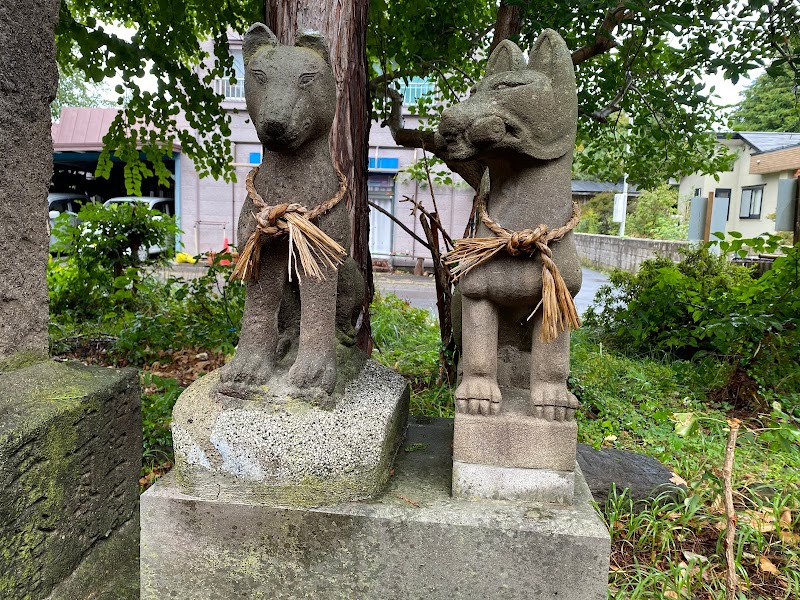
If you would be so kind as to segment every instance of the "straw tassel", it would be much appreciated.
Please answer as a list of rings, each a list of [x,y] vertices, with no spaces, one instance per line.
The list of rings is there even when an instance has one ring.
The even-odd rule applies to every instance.
[[[259,167],[255,167],[248,176],[246,186],[249,196],[259,210],[252,215],[256,221],[256,228],[249,237],[241,253],[236,267],[229,279],[256,280],[258,276],[263,245],[262,237],[277,237],[286,235],[290,237],[290,258],[288,266],[290,281],[293,267],[299,279],[300,275],[296,265],[299,261],[305,275],[318,279],[325,279],[324,268],[337,269],[347,255],[346,250],[311,221],[327,212],[342,200],[347,190],[347,182],[345,176],[337,170],[340,185],[336,194],[332,198],[310,210],[298,203],[285,203],[272,207],[268,206],[255,189],[254,182]]]
[[[486,213],[485,208],[481,202],[482,221],[495,235],[494,237],[472,238],[457,240],[454,249],[445,257],[445,263],[450,266],[455,281],[467,274],[474,268],[487,261],[504,249],[512,256],[532,256],[538,252],[542,262],[542,299],[530,317],[541,307],[543,312],[540,339],[546,343],[553,342],[564,329],[577,329],[581,324],[571,295],[555,262],[548,244],[552,241],[558,241],[580,221],[580,211],[578,205],[573,202],[573,210],[571,218],[564,226],[551,230],[542,224],[533,229],[527,229],[517,232],[513,232],[499,225]]]

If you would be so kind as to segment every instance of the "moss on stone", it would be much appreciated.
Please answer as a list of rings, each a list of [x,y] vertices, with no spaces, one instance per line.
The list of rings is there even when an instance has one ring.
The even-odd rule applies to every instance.
[[[28,367],[37,363],[44,362],[49,357],[45,354],[27,351],[28,352],[19,352],[0,360],[0,373],[5,373]]]

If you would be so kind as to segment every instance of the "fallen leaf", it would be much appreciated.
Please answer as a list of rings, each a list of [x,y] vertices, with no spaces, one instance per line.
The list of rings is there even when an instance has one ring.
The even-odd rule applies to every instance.
[[[790,509],[787,508],[782,511],[779,521],[782,529],[791,529],[792,521],[792,515]]]
[[[708,562],[708,558],[705,556],[700,554],[685,550],[683,553],[684,557],[689,561],[695,560],[699,562],[704,563]]]
[[[746,510],[739,513],[739,518],[742,522],[747,524],[758,531],[764,533],[774,532],[776,529],[774,516],[771,512],[761,511]]]
[[[675,433],[680,437],[684,437],[696,431],[698,426],[698,419],[695,413],[691,412],[686,413],[673,413],[674,429]]]
[[[781,541],[787,544],[800,545],[800,535],[794,533],[789,531],[782,530],[779,534]]]
[[[672,472],[672,477],[670,478],[670,482],[676,485],[679,485],[688,486],[688,483],[682,478],[677,474],[674,472]]]
[[[759,560],[759,566],[762,571],[775,575],[779,575],[779,570],[770,559],[762,555]]]
[[[405,496],[398,494],[394,494],[396,497],[410,504],[416,508],[418,508],[421,506],[420,503],[413,500]]]
[[[667,598],[678,599],[679,595],[675,591],[669,590],[664,592],[664,597]]]

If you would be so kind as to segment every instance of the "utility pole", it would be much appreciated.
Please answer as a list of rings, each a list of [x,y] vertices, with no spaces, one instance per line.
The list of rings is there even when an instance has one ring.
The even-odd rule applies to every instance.
[[[627,170],[625,170],[623,177],[622,205],[621,219],[620,224],[620,231],[619,236],[624,238],[625,234],[626,219],[627,213],[628,189],[627,174]],[[627,144],[626,149],[627,151]]]

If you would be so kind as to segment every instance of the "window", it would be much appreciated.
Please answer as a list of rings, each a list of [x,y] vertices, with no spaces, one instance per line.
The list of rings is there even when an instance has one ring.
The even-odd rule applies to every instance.
[[[718,199],[725,202],[725,206],[724,210],[726,217],[726,221],[729,221],[730,209],[731,189],[719,189],[719,188],[715,190],[715,200]]]
[[[233,59],[233,69],[227,77],[221,78],[214,80],[214,91],[219,94],[223,95],[226,100],[231,101],[240,101],[244,100],[244,75],[245,71],[242,50],[239,48],[231,48],[230,52]],[[232,76],[236,78],[236,83],[232,84],[230,80]]]
[[[760,219],[763,195],[763,190],[764,186],[743,188],[739,215],[740,219]]]
[[[404,104],[408,106],[416,105],[421,97],[435,93],[435,87],[434,83],[419,77],[412,77],[408,83],[402,82],[399,86],[399,92],[403,97]]]
[[[702,188],[695,188],[693,197],[702,197]]]

